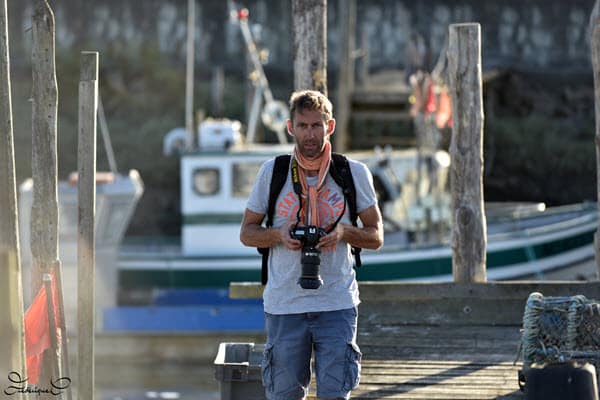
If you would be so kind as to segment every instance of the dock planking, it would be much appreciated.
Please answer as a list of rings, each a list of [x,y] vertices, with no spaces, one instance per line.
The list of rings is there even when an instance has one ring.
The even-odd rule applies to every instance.
[[[353,392],[352,399],[516,399],[523,398],[518,386],[517,375],[522,364],[513,362],[517,357],[520,335],[518,326],[444,326],[416,325],[400,326],[368,325],[359,327],[358,341],[363,354],[361,385]]]
[[[520,336],[520,326],[444,326],[418,325],[392,326],[367,324],[359,327],[358,342],[363,354],[361,380],[359,387],[352,392],[352,399],[401,399],[410,400],[425,399],[429,400],[446,399],[523,399],[524,395],[519,389],[517,375],[522,364],[516,361]],[[309,399],[316,400],[314,383]]]
[[[352,392],[352,399],[402,399],[406,400],[479,399],[525,399],[518,385],[518,371],[523,367],[518,354],[523,313],[528,295],[532,292],[539,292],[547,296],[570,296],[581,294],[590,299],[600,299],[600,282],[554,282],[517,281],[513,282],[464,283],[386,283],[364,282],[359,283],[362,302],[359,308],[359,323],[357,340],[363,354],[360,386]],[[245,284],[231,284],[230,297],[259,297],[263,291],[261,285]],[[314,378],[308,399],[316,400]]]

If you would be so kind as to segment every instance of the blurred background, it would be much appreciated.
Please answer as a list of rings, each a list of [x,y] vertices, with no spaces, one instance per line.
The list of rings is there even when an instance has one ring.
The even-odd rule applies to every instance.
[[[543,201],[550,206],[596,199],[595,173],[593,80],[590,58],[588,22],[593,0],[472,1],[440,1],[376,0],[357,2],[356,40],[357,54],[356,81],[358,86],[385,74],[414,68],[420,62],[422,69],[431,70],[443,50],[449,23],[476,21],[481,24],[483,69],[485,77],[484,92],[485,122],[485,201]],[[179,0],[66,0],[49,2],[55,13],[59,102],[58,142],[60,179],[77,169],[77,96],[80,51],[87,50],[100,51],[100,92],[119,170],[139,169],[146,188],[126,235],[180,235],[179,157],[162,157],[163,138],[171,128],[184,125],[187,2]],[[221,0],[204,0],[196,3],[194,106],[207,116],[234,118],[246,123],[252,95],[247,77],[249,60],[239,27],[230,22],[228,4]],[[8,0],[17,182],[31,176],[31,4],[20,0]],[[293,87],[291,19],[291,1],[248,0],[238,5],[249,8],[249,23],[260,47],[268,51],[264,68],[275,98],[286,102]],[[415,145],[411,120],[356,118],[350,118],[350,149],[369,149],[381,142],[398,147]],[[344,0],[329,0],[327,12],[328,30],[328,87],[334,102],[344,36],[340,35],[339,14]],[[258,125],[257,138],[267,142],[276,141],[276,134]],[[98,145],[98,170],[109,170],[103,145]],[[216,98],[212,93],[215,80],[221,87]]]

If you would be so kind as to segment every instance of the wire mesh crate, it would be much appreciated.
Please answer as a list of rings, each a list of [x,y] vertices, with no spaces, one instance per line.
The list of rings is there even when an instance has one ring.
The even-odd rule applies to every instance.
[[[541,293],[534,292],[529,295],[524,312],[521,344],[523,357],[523,370],[530,368],[532,364],[547,364],[567,361],[588,362],[596,366],[596,371],[600,371],[600,303],[594,300],[589,300],[581,295],[569,297],[544,297]]]

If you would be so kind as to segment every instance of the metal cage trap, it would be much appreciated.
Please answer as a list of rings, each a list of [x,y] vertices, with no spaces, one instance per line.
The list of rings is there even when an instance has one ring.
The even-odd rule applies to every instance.
[[[595,300],[589,300],[581,295],[569,297],[545,297],[539,293],[535,292],[530,294],[527,301],[523,318],[523,326],[521,340],[521,349],[523,357],[523,370],[530,368],[532,364],[547,364],[559,362],[575,361],[582,363],[588,362],[594,365],[597,371],[600,371],[600,303]]]

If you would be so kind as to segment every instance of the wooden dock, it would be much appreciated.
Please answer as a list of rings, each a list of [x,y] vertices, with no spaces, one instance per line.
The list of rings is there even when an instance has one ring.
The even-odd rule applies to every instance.
[[[520,335],[518,326],[481,326],[407,325],[403,326],[362,324],[359,335],[359,344],[364,354],[360,387],[353,392],[353,399],[489,399],[514,399],[521,398],[522,394],[518,386],[517,375],[521,363],[514,364],[517,354]]]
[[[361,304],[359,310],[358,343],[363,353],[361,385],[352,392],[352,399],[425,399],[429,400],[448,399],[522,399],[525,395],[519,390],[518,375],[521,365],[518,352],[523,313],[529,293],[539,292],[546,296],[568,296],[582,294],[591,299],[600,299],[600,282],[552,282],[522,281],[516,282],[465,283],[360,283]],[[255,284],[232,284],[231,297],[259,297],[263,288]]]

